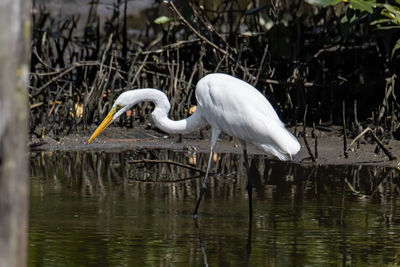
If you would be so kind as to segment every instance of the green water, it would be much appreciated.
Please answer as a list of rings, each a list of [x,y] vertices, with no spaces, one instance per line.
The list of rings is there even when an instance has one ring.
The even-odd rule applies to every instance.
[[[201,205],[197,224],[191,217],[200,187],[200,176],[196,171],[168,164],[129,164],[131,160],[147,158],[187,163],[189,158],[186,153],[166,150],[140,151],[116,154],[106,153],[84,153],[80,152],[33,154],[31,162],[31,193],[29,237],[29,266],[375,266],[396,266],[400,264],[400,217],[397,213],[399,176],[397,170],[378,167],[340,166],[304,167],[297,164],[271,161],[259,156],[252,156],[251,169],[255,185],[253,196],[254,218],[249,233],[248,202],[246,187],[247,179],[244,173],[240,155],[221,154],[213,170],[216,174],[209,181],[207,192]],[[198,154],[196,166],[205,169],[207,155]]]

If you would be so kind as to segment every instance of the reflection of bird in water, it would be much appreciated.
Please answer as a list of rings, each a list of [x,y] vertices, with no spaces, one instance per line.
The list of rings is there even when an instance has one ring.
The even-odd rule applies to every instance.
[[[124,92],[118,97],[109,113],[90,138],[89,143],[94,139],[114,120],[133,106],[142,101],[151,101],[156,105],[152,115],[155,125],[162,130],[171,134],[188,133],[210,125],[212,130],[210,156],[202,186],[193,217],[196,218],[199,205],[206,188],[206,183],[216,143],[219,135],[223,132],[239,139],[243,145],[244,164],[247,171],[248,180],[249,208],[250,219],[252,215],[252,183],[250,175],[247,153],[247,142],[252,143],[267,154],[273,155],[281,160],[288,160],[299,151],[300,145],[295,137],[286,129],[268,100],[256,89],[246,82],[225,74],[209,74],[198,82],[195,93],[198,104],[195,111],[190,117],[175,122],[167,117],[171,106],[164,92],[154,89],[140,89]]]

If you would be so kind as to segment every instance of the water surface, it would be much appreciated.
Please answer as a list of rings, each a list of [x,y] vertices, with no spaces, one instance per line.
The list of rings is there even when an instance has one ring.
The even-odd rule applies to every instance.
[[[201,206],[197,224],[191,217],[200,187],[202,175],[197,171],[165,163],[155,164],[129,163],[137,159],[171,160],[187,164],[194,158],[188,153],[166,150],[140,150],[121,154],[105,153],[62,152],[32,154],[31,165],[31,195],[29,239],[29,266],[247,266],[376,266],[400,264],[400,217],[397,213],[399,177],[397,170],[380,167],[354,166],[330,166],[306,167],[293,163],[285,163],[266,159],[261,156],[253,156],[251,160],[251,170],[254,180],[254,218],[249,232],[247,181],[242,165],[241,155],[220,154]],[[195,166],[205,169],[207,154],[197,154]]]

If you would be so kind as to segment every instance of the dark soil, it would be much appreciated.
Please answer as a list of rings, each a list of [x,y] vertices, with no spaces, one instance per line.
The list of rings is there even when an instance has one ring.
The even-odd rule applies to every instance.
[[[191,150],[195,150],[201,153],[209,153],[209,130],[183,136],[166,134],[153,130],[137,127],[130,129],[115,127],[108,128],[96,139],[90,145],[87,142],[95,127],[91,127],[87,133],[66,136],[57,140],[46,137],[42,139],[32,138],[30,144],[32,152],[45,151],[93,151],[120,152],[128,150],[143,149],[154,149],[159,148],[180,151]],[[318,148],[318,157],[315,164],[324,165],[375,165],[393,167],[398,167],[398,160],[390,160],[381,150],[376,153],[376,144],[361,142],[357,148],[357,144],[353,145],[348,152],[348,157],[346,158],[343,151],[343,139],[340,127],[334,127],[328,132],[324,132],[318,131],[317,136]],[[240,142],[225,135],[223,135],[217,143],[216,151],[219,153],[242,153],[241,149]],[[313,165],[307,149],[305,145],[303,137],[299,136],[298,139],[301,144],[301,150],[292,160],[302,164]],[[398,159],[400,158],[400,141],[391,140],[386,146],[394,156]],[[307,140],[313,154],[315,154],[315,139],[311,137],[311,129],[307,129]],[[256,147],[249,146],[249,154],[263,154]],[[347,147],[352,140],[348,138]],[[294,132],[293,127],[289,131]]]

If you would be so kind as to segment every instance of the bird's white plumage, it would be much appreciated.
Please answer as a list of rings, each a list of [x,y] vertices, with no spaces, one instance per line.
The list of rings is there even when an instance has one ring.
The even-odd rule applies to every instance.
[[[166,95],[159,90],[150,88],[133,90],[125,92],[118,97],[111,110],[112,119],[107,119],[107,123],[91,136],[92,141],[108,124],[134,105],[142,101],[152,101],[155,105],[152,117],[157,127],[168,133],[188,133],[202,128],[209,124],[212,128],[211,149],[213,149],[220,133],[224,132],[245,142],[251,142],[268,154],[273,155],[282,160],[288,160],[299,151],[300,145],[297,140],[286,128],[269,102],[259,91],[249,84],[241,80],[225,74],[215,73],[206,76],[199,81],[196,87],[196,95],[198,107],[193,115],[185,119],[175,121],[168,118],[168,113],[170,109],[170,104]]]
[[[273,108],[266,98],[256,89],[246,82],[225,74],[209,74],[198,82],[196,89],[196,93],[199,109],[203,117],[213,128],[217,128],[226,133],[239,139],[253,143],[267,153],[275,156],[282,160],[288,159],[299,151],[300,145],[294,136],[286,129]]]

